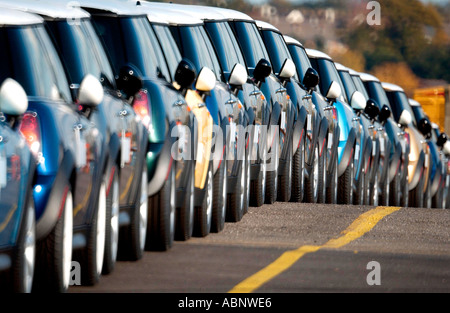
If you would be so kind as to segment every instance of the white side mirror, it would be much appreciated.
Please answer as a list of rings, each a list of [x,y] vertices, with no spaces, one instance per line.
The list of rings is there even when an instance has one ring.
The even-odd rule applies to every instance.
[[[296,72],[296,67],[294,63],[291,59],[286,59],[283,64],[280,71],[279,76],[283,78],[291,78]]]
[[[351,99],[350,103],[352,108],[358,110],[364,110],[366,106],[367,103],[364,96],[361,92],[357,91],[355,91],[352,96]]]
[[[103,100],[104,94],[104,90],[102,85],[99,80],[92,75],[88,73],[83,80],[80,85],[78,93],[78,99],[81,105],[88,106],[98,106]]]
[[[23,115],[21,114],[25,113],[28,107],[28,99],[25,91],[19,83],[13,79],[7,78],[2,84],[0,88],[0,111],[6,114],[16,116]]]
[[[237,62],[230,73],[229,84],[237,86],[241,86],[247,82],[248,77],[246,68],[242,65],[238,63]]]
[[[216,81],[216,77],[213,71],[207,67],[203,67],[198,75],[196,85],[195,83],[195,87],[197,90],[204,91],[210,91],[215,87]]]
[[[326,93],[326,98],[331,99],[336,99],[340,97],[342,93],[340,85],[336,81],[332,81],[328,90],[327,95]]]
[[[404,109],[400,116],[399,120],[399,124],[406,126],[412,123],[412,117],[409,111],[405,110]]]
[[[450,155],[450,141],[448,141],[444,144],[443,149],[443,150],[446,155]]]

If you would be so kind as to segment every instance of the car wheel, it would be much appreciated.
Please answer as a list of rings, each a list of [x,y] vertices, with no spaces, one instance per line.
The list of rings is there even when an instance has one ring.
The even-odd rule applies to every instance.
[[[363,205],[364,203],[364,196],[365,192],[364,187],[364,182],[366,178],[366,174],[363,168],[362,167],[358,178],[358,179],[355,178],[355,192],[353,198],[353,204],[356,205]],[[361,161],[361,167],[365,166],[364,165],[364,161],[362,159]]]
[[[119,240],[120,259],[135,261],[142,258],[145,247],[145,242],[147,234],[148,220],[148,182],[147,167],[145,163],[142,170],[140,188],[134,208],[130,212],[130,224],[121,229]]]
[[[305,179],[305,201],[309,203],[317,203],[318,197],[318,182],[320,178],[320,171],[319,150],[319,146],[317,142],[314,147],[313,156],[313,161],[312,159],[313,164],[311,172]]]
[[[402,166],[399,166],[399,169],[392,180],[389,185],[390,190],[389,191],[389,204],[393,206],[400,206],[401,204],[401,197],[400,199],[401,193],[401,170]]]
[[[352,157],[344,173],[338,179],[338,203],[341,204],[353,204],[353,193],[354,171],[354,161],[353,157]]]
[[[368,204],[373,206],[377,206],[379,205],[380,193],[380,185],[378,173],[378,169],[374,169],[375,171],[374,184],[373,188],[370,188],[370,184],[367,185],[369,203]]]
[[[33,285],[33,290],[39,291],[56,292],[66,292],[69,286],[72,257],[73,220],[73,198],[70,186],[66,186],[67,191],[61,214],[54,228],[48,236],[43,240],[38,242],[36,253],[36,262],[35,277]]]
[[[243,212],[244,216],[247,212],[248,214],[248,210],[250,203],[250,192],[251,182],[250,171],[251,167],[250,156],[250,152],[249,150],[246,154],[245,159],[245,180],[244,195]]]
[[[243,212],[245,187],[245,160],[238,161],[238,160],[234,162],[239,162],[240,167],[235,186],[232,193],[227,195],[228,196],[227,203],[227,210],[226,221],[231,222],[237,222],[241,220],[243,216]]]
[[[290,200],[291,196],[292,173],[292,157],[293,159],[292,152],[292,151],[289,147],[289,150],[287,158],[282,173],[280,173],[278,181],[279,183],[277,195],[277,200],[283,202],[287,202]]]
[[[213,195],[213,206],[212,213],[211,232],[217,233],[223,230],[225,224],[227,205],[227,160],[222,160],[219,170],[214,176]]]
[[[3,286],[5,281],[7,290],[16,293],[30,293],[32,289],[35,267],[36,242],[35,225],[35,210],[33,196],[30,191],[26,204],[25,202],[24,214],[18,237],[16,253],[15,252],[11,270],[12,270],[11,281],[8,280],[4,281],[0,281],[0,286]]]
[[[115,165],[111,170],[113,175],[109,191],[106,197],[106,215],[105,238],[105,246],[103,267],[102,274],[110,274],[114,269],[119,248],[119,212],[120,208],[119,197],[120,199],[119,190],[119,178],[118,169]],[[109,178],[105,176],[104,180],[107,182]]]
[[[266,169],[265,156],[267,156],[267,150],[265,146],[263,150],[264,156],[260,156],[260,170],[256,179],[251,181],[250,201],[250,205],[254,207],[259,207],[264,204],[266,189]]]
[[[291,201],[294,202],[299,202],[303,201],[304,193],[304,177],[305,177],[304,173],[305,169],[304,164],[305,142],[305,138],[303,135],[300,142],[299,147],[293,157],[293,169],[292,176]]]
[[[175,224],[175,240],[184,241],[188,240],[192,235],[193,231],[194,215],[194,203],[195,181],[195,163],[193,159],[190,163],[189,180],[184,200],[180,207],[178,207],[176,211],[177,213]]]
[[[327,175],[327,153],[326,149],[327,145],[325,141],[324,147],[321,154],[319,154],[319,170],[318,191],[318,195],[317,202],[320,203],[325,203],[326,201],[326,197]]]
[[[337,193],[338,177],[337,173],[338,165],[338,160],[336,155],[335,160],[333,165],[331,174],[329,174],[330,178],[329,182],[326,189],[326,203],[331,204],[336,204],[337,202]]]
[[[279,151],[278,144],[279,143],[275,142],[272,147],[274,151],[271,151],[272,155],[269,162],[268,157],[268,153],[265,159],[266,165],[266,185],[265,204],[273,204],[276,200],[277,193],[278,177]]]
[[[148,214],[147,233],[145,247],[146,250],[160,251],[164,251],[168,250],[172,247],[174,239],[175,217],[175,194],[176,190],[175,181],[175,164],[172,164],[166,180],[160,191],[155,195],[149,197],[148,206],[149,209]]]
[[[195,208],[194,219],[194,228],[193,235],[197,237],[203,237],[207,236],[210,232],[211,228],[212,214],[213,192],[213,176],[212,163],[211,161],[208,170],[205,184],[205,188],[206,188],[204,197],[203,202],[201,206]]]
[[[409,206],[417,208],[423,208],[424,206],[424,184],[425,182],[422,175],[417,185],[414,189],[410,191],[409,198]]]

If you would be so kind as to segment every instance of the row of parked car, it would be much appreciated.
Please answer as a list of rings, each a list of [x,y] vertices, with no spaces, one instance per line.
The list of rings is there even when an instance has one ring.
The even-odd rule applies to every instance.
[[[277,201],[342,204],[408,206],[446,208],[450,205],[447,170],[450,143],[429,120],[418,103],[408,98],[401,87],[379,81],[376,77],[355,71],[335,62],[323,52],[306,48],[295,39],[284,35],[273,26],[237,11],[222,8],[138,1],[83,0],[75,2],[16,0],[0,2],[0,203],[0,288],[19,292],[42,291],[66,291],[70,285],[72,260],[80,264],[82,285],[95,285],[102,274],[111,274],[117,260],[139,260],[146,250],[169,250],[174,241],[221,231],[227,222],[239,222],[250,206],[257,207]]]

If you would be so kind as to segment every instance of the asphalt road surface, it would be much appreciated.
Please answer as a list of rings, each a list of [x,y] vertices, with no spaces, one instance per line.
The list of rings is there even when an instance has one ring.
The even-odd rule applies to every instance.
[[[144,257],[136,262],[118,262],[113,273],[101,277],[99,284],[89,287],[72,285],[68,292],[99,293],[226,293],[230,292],[251,293],[332,293],[336,292],[379,293],[397,292],[418,293],[450,293],[450,210],[413,208],[389,208],[361,206],[278,203],[258,208],[251,208],[239,223],[227,223],[221,233],[213,233],[203,238],[193,238],[185,242],[175,241],[171,250],[164,252],[145,252]]]

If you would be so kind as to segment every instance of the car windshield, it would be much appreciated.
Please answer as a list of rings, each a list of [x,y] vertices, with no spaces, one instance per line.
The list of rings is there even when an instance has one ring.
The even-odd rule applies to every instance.
[[[356,86],[355,86],[351,77],[348,71],[339,71],[339,74],[344,86],[345,94],[346,92],[347,99],[351,99],[354,92],[357,91]]]
[[[235,35],[242,49],[244,55],[245,61],[249,70],[250,74],[252,74],[255,67],[260,60],[263,59],[269,60],[269,57],[259,32],[255,23],[242,21],[238,21],[236,22],[232,22],[232,27],[233,25]]]
[[[403,111],[405,110],[409,112],[411,114],[412,120],[413,125],[417,125],[414,115],[414,113],[412,110],[407,97],[405,93],[398,91],[394,91],[396,92],[387,92],[388,98],[389,99],[392,106],[392,109],[395,120],[398,122]]]
[[[170,74],[170,79],[173,83],[175,73],[178,65],[182,58],[181,54],[173,37],[168,26],[167,25],[153,24],[152,26],[158,39],[164,54]]]
[[[119,17],[98,15],[100,16],[94,16],[94,23],[97,33],[104,43],[116,73],[120,71],[121,67],[127,64],[133,65],[137,67],[143,76],[152,77],[170,77],[163,55],[156,37],[150,26],[146,16]]]
[[[261,32],[269,54],[271,63],[273,67],[275,73],[280,73],[286,59],[292,59],[288,48],[281,34],[270,30],[265,30]],[[297,74],[294,74],[294,79],[298,80]]]
[[[89,20],[82,20],[78,23],[74,23],[65,20],[49,21],[47,25],[53,36],[55,42],[67,71],[71,84],[80,84],[84,77],[88,74],[90,74],[97,78],[106,86],[114,86],[114,77],[110,63],[104,50]]]
[[[392,111],[389,100],[387,97],[386,93],[383,88],[380,82],[374,81],[366,81],[368,82],[364,82],[367,92],[368,90],[369,97],[375,100],[379,106],[380,110],[384,105],[387,105],[390,109]]]
[[[305,74],[307,70],[311,67],[311,63],[307,56],[306,52],[303,48],[293,44],[288,45],[289,50],[292,58],[295,64],[297,69],[297,73],[300,81],[302,82]]]
[[[369,96],[365,87],[361,79],[358,75],[351,75],[352,80],[355,85],[356,89],[363,94],[366,100],[370,99],[369,98]]]
[[[209,22],[205,22],[205,27],[209,34],[216,50],[224,73],[225,75],[230,74],[231,70],[233,69],[234,65],[238,63],[246,67],[245,61],[239,45],[231,29],[230,25],[226,22]]]
[[[183,56],[191,61],[199,72],[203,67],[207,67],[213,71],[217,80],[224,81],[222,76],[220,64],[212,44],[203,26],[199,25],[190,26],[171,26],[171,30],[174,37],[178,44]]]
[[[33,96],[46,98],[54,100],[64,100],[68,103],[71,98],[67,78],[57,53],[54,48],[50,39],[43,26],[33,26],[29,27],[0,27],[0,84],[7,78],[13,78],[21,84],[28,96]]]
[[[313,67],[319,74],[320,78],[319,83],[320,89],[322,94],[326,96],[330,86],[333,81],[339,83],[342,92],[341,95],[341,100],[348,102],[347,101],[344,88],[341,80],[337,70],[334,64],[331,60],[325,59],[321,59],[312,58],[310,61]]]

